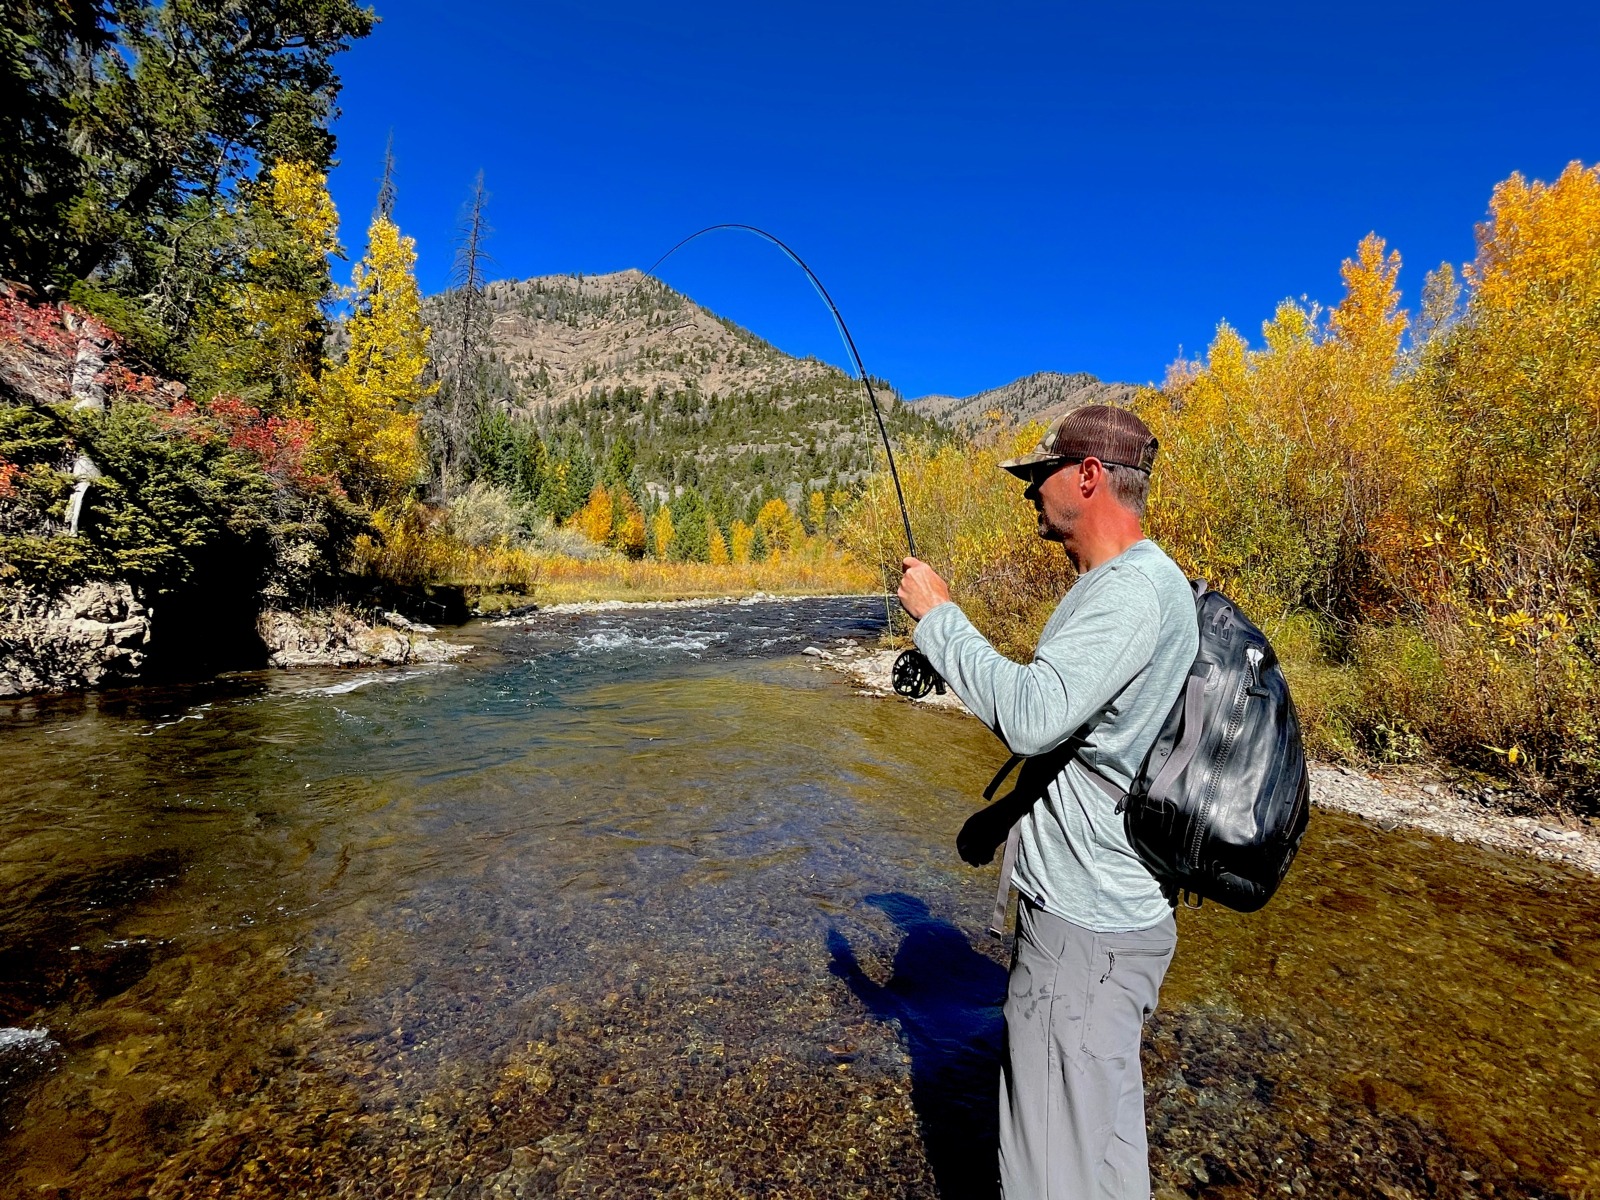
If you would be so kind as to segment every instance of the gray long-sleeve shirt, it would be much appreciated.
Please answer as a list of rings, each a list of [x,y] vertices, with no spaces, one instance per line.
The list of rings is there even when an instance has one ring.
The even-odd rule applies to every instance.
[[[1143,539],[1119,556],[1080,576],[1047,622],[1031,663],[1022,665],[1000,655],[953,602],[940,605],[925,615],[915,631],[915,643],[964,703],[1016,754],[1035,757],[1055,749],[1083,730],[1087,745],[1068,761],[1022,820],[1015,880],[1017,889],[1049,912],[1098,932],[1123,932],[1150,927],[1171,911],[1157,884],[1128,843],[1120,813],[1079,762],[1080,756],[1110,781],[1126,788],[1154,741],[1198,652],[1198,629],[1192,592],[1181,570],[1155,543]]]

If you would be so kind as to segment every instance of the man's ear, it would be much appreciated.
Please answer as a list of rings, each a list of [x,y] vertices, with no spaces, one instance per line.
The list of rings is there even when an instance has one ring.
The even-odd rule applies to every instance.
[[[1080,465],[1081,473],[1079,486],[1085,500],[1097,492],[1106,479],[1106,472],[1103,464],[1096,458],[1090,457],[1083,460]]]

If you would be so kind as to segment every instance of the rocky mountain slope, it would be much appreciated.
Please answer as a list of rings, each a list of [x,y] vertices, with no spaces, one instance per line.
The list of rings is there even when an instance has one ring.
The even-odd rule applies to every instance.
[[[926,396],[911,402],[913,410],[969,435],[989,424],[988,413],[998,412],[1005,424],[1017,426],[1033,421],[1045,423],[1076,407],[1092,404],[1128,405],[1139,390],[1135,385],[1102,381],[1088,373],[1063,374],[1054,372],[1037,372],[1002,386],[962,398],[942,395]]]
[[[601,276],[567,275],[488,283],[482,296],[491,315],[489,333],[497,360],[504,366],[520,406],[534,413],[566,401],[583,400],[601,388],[727,395],[823,382],[850,383],[846,374],[816,359],[796,359],[636,269]],[[436,331],[449,328],[444,297],[433,298],[430,316]]]
[[[795,358],[636,269],[600,276],[555,276],[491,283],[484,288],[485,339],[491,358],[484,382],[487,405],[533,421],[551,451],[571,462],[577,446],[594,463],[610,461],[618,442],[625,442],[642,490],[659,500],[693,487],[731,512],[750,512],[773,496],[797,506],[808,493],[844,487],[875,470],[882,456],[860,383],[836,367],[813,358]],[[945,427],[904,405],[889,384],[874,381],[894,439],[937,440],[951,435]],[[428,300],[436,360],[449,358],[452,323],[459,318],[458,293]]]
[[[660,499],[688,487],[724,494],[735,509],[777,494],[794,503],[805,493],[848,485],[879,466],[878,440],[858,382],[835,367],[813,358],[798,359],[636,269],[596,276],[569,275],[490,283],[484,288],[481,328],[492,359],[485,380],[489,404],[535,422],[546,442],[603,461],[621,439],[628,442],[642,488]],[[895,439],[935,440],[981,434],[994,412],[1010,426],[1049,419],[1083,403],[1128,403],[1137,391],[1132,385],[1102,382],[1092,375],[1041,372],[970,397],[932,396],[905,404],[887,383],[877,385]],[[458,292],[428,301],[436,361],[447,359],[460,313]]]

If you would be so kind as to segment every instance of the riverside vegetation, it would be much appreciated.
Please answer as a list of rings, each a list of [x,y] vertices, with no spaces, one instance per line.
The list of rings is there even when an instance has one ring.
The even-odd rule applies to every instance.
[[[683,316],[737,342],[738,398],[704,392],[704,354],[674,326],[675,350],[651,345],[652,387],[601,394],[581,422],[569,407],[540,420],[521,394],[505,391],[494,329],[498,289],[481,278],[484,188],[479,177],[459,285],[425,307],[414,277],[415,246],[395,224],[392,155],[362,253],[346,286],[333,279],[340,224],[325,183],[335,144],[327,124],[340,88],[333,59],[372,28],[373,13],[352,3],[228,5],[8,6],[0,22],[0,191],[9,207],[0,246],[0,594],[5,691],[78,686],[137,674],[146,647],[188,642],[189,665],[208,669],[250,661],[253,618],[265,610],[401,595],[436,584],[522,598],[549,582],[602,594],[694,595],[711,591],[860,589],[864,576],[835,550],[828,534],[869,460],[836,445],[789,470],[790,435],[844,395],[850,381],[824,363],[801,364],[661,287],[635,288],[644,322],[660,329]],[[708,468],[703,490],[686,439],[734,414],[772,444],[748,448],[742,467]],[[581,277],[567,306],[557,285],[521,310],[579,330],[585,302]],[[77,629],[97,658],[87,667],[55,633]],[[593,412],[636,415],[600,432]],[[585,384],[602,375],[588,362],[576,368]],[[931,424],[901,411],[900,428]]]
[[[1151,494],[1149,530],[1192,576],[1204,576],[1263,621],[1286,664],[1314,753],[1403,763],[1431,756],[1512,781],[1523,791],[1592,816],[1600,813],[1600,509],[1600,171],[1574,163],[1550,184],[1513,176],[1494,189],[1474,260],[1459,277],[1448,264],[1428,274],[1415,316],[1400,309],[1399,254],[1371,235],[1342,267],[1345,297],[1332,309],[1286,300],[1263,326],[1259,348],[1223,324],[1203,360],[1181,362],[1132,401],[1163,444]],[[997,481],[996,461],[1037,440],[1038,428],[1012,432],[997,421],[978,445],[920,449],[906,456],[907,496],[926,556],[951,573],[958,598],[1002,648],[1023,655],[1071,575],[1057,552],[1034,539],[1032,511]],[[877,479],[845,538],[857,553],[886,567],[895,561],[893,495]]]

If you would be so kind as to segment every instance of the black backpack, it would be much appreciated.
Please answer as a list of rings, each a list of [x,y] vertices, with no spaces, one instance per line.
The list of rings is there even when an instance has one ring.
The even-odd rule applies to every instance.
[[[1281,883],[1303,839],[1309,816],[1309,777],[1298,720],[1283,672],[1268,639],[1226,597],[1194,581],[1200,640],[1196,661],[1179,696],[1125,796],[1095,776],[1118,800],[1129,841],[1172,898],[1185,891],[1247,913],[1263,908]]]
[[[1283,879],[1303,839],[1309,816],[1309,777],[1298,720],[1281,667],[1265,635],[1222,594],[1208,590],[1204,581],[1194,581],[1200,648],[1184,686],[1126,793],[1079,760],[1093,780],[1117,802],[1130,843],[1175,905],[1182,894],[1211,899],[1237,911],[1254,912],[1266,904]],[[993,930],[1001,929],[1019,831],[1014,828],[1007,844]],[[985,794],[991,796],[1004,771]]]

